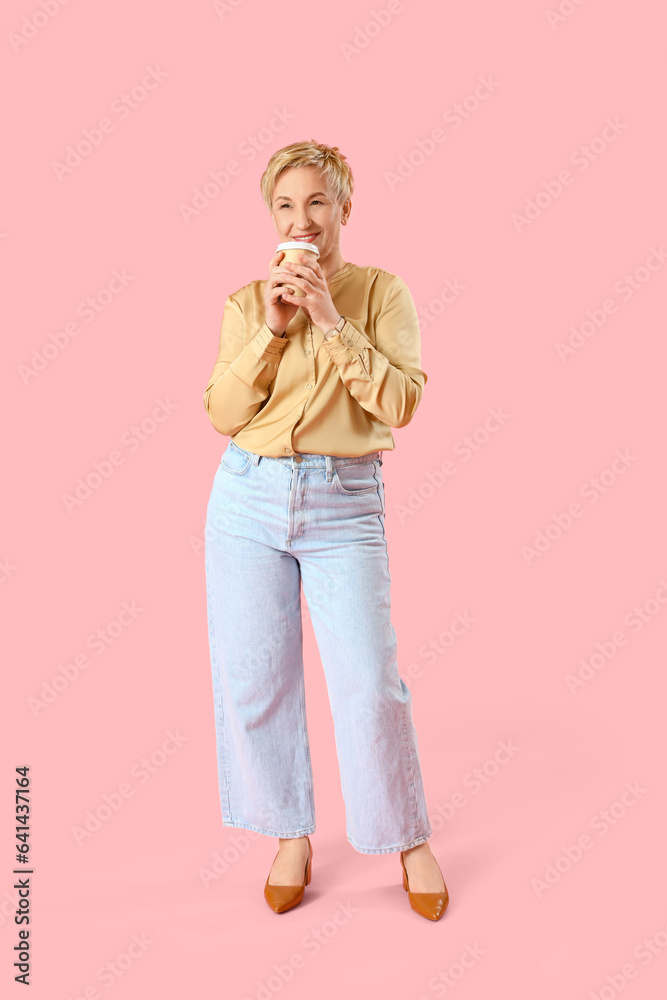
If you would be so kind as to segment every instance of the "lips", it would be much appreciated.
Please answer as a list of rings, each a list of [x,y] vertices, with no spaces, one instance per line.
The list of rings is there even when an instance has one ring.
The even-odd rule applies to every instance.
[[[312,242],[319,233],[311,234],[307,236],[295,236],[294,239],[301,242]]]

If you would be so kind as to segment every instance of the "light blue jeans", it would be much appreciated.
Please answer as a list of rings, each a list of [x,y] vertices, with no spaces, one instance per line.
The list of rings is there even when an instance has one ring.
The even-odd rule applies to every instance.
[[[230,440],[216,472],[207,510],[205,551],[209,641],[212,668],[219,788],[224,825],[251,829],[273,837],[296,838],[315,831],[313,780],[306,716],[302,651],[301,586],[306,599],[324,671],[332,714],[349,843],[360,853],[383,854],[410,848],[427,840],[432,832],[427,814],[409,689],[398,674],[396,635],[390,617],[390,578],[384,525],[385,503],[381,452],[351,458],[314,454],[274,458],[247,452]]]

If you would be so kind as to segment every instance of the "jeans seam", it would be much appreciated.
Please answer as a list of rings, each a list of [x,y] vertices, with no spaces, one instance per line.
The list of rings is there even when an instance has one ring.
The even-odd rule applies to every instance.
[[[305,685],[304,672],[302,669],[300,681],[300,695],[302,726],[302,732],[304,747],[306,755],[309,787],[308,792],[311,815],[311,825],[315,828],[314,790],[312,764],[309,742],[307,723],[305,699]]]
[[[375,459],[373,463],[374,465],[374,477],[377,483],[377,491],[380,502],[380,512],[378,515],[382,530],[383,538],[386,542],[385,536],[384,523],[384,495],[383,497],[384,485],[380,477],[379,464],[379,460]]]
[[[289,839],[296,838],[309,835],[315,832],[315,828],[314,824],[292,831],[281,831],[265,828],[239,820],[229,819],[224,822],[224,825],[237,828],[249,829],[267,836]]]
[[[348,834],[347,839],[354,849],[361,853],[370,854],[381,854],[394,853],[403,850],[407,850],[411,848],[427,841],[431,835],[430,829],[428,833],[418,834],[411,840],[406,843],[402,844],[393,845],[381,848],[365,848],[358,845]]]
[[[408,704],[404,702],[402,716],[402,734],[404,745],[404,751],[407,755],[409,763],[409,777],[411,797],[411,802],[413,810],[413,822],[415,830],[419,825],[419,809],[417,800],[415,771],[413,755],[410,748],[410,741],[408,731],[408,720],[409,708]]]
[[[223,679],[218,650],[217,638],[213,612],[213,595],[212,578],[215,571],[214,566],[215,561],[209,553],[205,565],[209,625],[211,633],[211,639],[214,667],[217,675],[218,685],[218,703],[220,726],[222,737],[221,755],[223,768],[225,800],[222,804],[223,822],[231,817],[230,784],[228,760],[226,719],[224,709],[223,686]]]

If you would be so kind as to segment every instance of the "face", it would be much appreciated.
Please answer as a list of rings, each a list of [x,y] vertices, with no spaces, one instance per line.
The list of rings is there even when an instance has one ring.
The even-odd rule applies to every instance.
[[[300,239],[311,234],[315,234],[313,239],[305,242],[314,242],[320,252],[319,263],[331,256],[340,255],[340,230],[341,220],[349,215],[351,204],[350,198],[342,206],[334,201],[325,179],[316,166],[285,169],[279,176],[274,189],[271,214],[281,242]]]

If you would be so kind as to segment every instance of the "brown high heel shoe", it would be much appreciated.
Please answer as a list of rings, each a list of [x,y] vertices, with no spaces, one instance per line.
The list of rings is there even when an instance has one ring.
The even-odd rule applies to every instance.
[[[311,874],[313,851],[309,837],[305,837],[308,841],[309,853],[305,867],[304,878],[303,882],[297,885],[270,885],[268,876],[264,890],[264,896],[271,909],[278,913],[284,912],[298,905],[303,899],[305,886],[311,882]]]
[[[400,851],[400,857],[403,875],[403,888],[408,892],[408,896],[411,907],[419,914],[425,918],[438,921],[444,913],[449,903],[449,897],[447,888],[443,876],[444,891],[432,893],[414,893],[410,891],[408,877],[403,857],[403,851]]]

